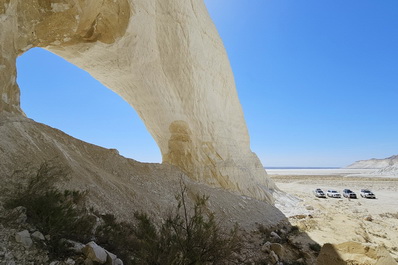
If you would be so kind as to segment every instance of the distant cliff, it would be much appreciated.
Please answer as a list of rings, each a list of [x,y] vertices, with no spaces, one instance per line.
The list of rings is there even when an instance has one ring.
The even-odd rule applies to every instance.
[[[345,168],[358,169],[382,169],[388,167],[395,166],[393,165],[398,166],[398,155],[395,155],[390,157],[382,159],[378,159],[374,158],[367,160],[359,160],[348,166]]]
[[[358,169],[375,169],[378,171],[374,173],[376,173],[384,175],[389,174],[398,175],[398,155],[395,155],[390,157],[382,159],[377,159],[373,158],[368,160],[363,160],[357,161],[350,165],[345,168]]]

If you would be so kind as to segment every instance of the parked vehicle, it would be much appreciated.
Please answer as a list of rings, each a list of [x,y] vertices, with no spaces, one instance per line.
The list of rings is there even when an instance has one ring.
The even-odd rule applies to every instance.
[[[356,199],[357,197],[357,196],[354,192],[349,189],[344,189],[343,192],[343,196],[347,198],[351,198]]]
[[[341,198],[341,195],[338,191],[334,190],[329,190],[327,191],[327,195],[328,197],[337,198]]]
[[[361,197],[365,198],[369,198],[376,199],[376,197],[374,193],[367,189],[361,189],[360,196],[361,194]]]
[[[316,197],[321,198],[326,198],[326,196],[324,192],[323,193],[322,189],[318,188],[313,191],[313,192]]]

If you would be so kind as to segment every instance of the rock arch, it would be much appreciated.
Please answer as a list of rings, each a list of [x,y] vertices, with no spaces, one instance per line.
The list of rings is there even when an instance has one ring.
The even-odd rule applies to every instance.
[[[202,1],[191,0],[53,0],[0,0],[0,80],[0,110],[23,114],[19,104],[19,89],[16,83],[15,58],[32,47],[42,47],[62,57],[88,72],[95,78],[124,98],[138,113],[159,146],[164,162],[177,166],[195,180],[272,202],[272,190],[276,188],[267,175],[256,155],[251,152],[248,134],[229,63],[224,47]]]

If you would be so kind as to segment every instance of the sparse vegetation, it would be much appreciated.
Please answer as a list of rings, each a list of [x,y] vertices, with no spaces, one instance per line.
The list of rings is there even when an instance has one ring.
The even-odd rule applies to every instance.
[[[118,255],[127,264],[158,265],[177,264],[238,264],[237,258],[242,248],[237,226],[230,231],[224,231],[219,223],[217,223],[213,213],[208,211],[206,205],[208,197],[197,195],[193,206],[189,207],[187,200],[187,191],[185,185],[181,183],[180,193],[176,196],[177,202],[176,208],[166,215],[162,224],[158,226],[146,213],[136,212],[134,222],[129,223],[117,221],[112,214],[103,215],[87,210],[84,203],[86,193],[77,191],[61,191],[55,187],[56,180],[66,178],[68,172],[64,169],[52,166],[46,162],[31,176],[27,177],[22,181],[17,181],[14,188],[8,190],[6,206],[12,208],[23,205],[27,210],[28,222],[44,233],[51,235],[51,241],[46,246],[53,256],[64,256],[68,254],[67,247],[60,243],[63,238],[75,240],[85,243],[93,238],[106,249]]]
[[[59,243],[60,238],[68,238],[80,241],[86,241],[92,229],[94,220],[85,212],[84,201],[85,193],[83,192],[66,190],[62,192],[55,188],[54,184],[57,179],[65,179],[67,174],[65,169],[59,168],[52,166],[48,163],[43,163],[34,175],[27,178],[23,176],[13,189],[8,190],[7,199],[5,204],[6,208],[14,208],[21,205],[27,209],[28,222],[44,233],[51,235],[51,241],[49,245],[50,251],[56,255],[63,255],[65,250]]]
[[[154,264],[232,264],[241,250],[241,242],[236,228],[229,232],[224,232],[221,227],[215,220],[213,213],[205,213],[206,207],[207,197],[203,196],[197,196],[192,211],[189,210],[186,200],[186,188],[182,183],[180,193],[176,198],[178,202],[177,208],[169,214],[159,228],[154,224],[153,220],[144,213],[135,212],[135,217],[136,221],[134,226],[123,223],[117,223],[114,218],[106,217],[104,226],[99,228],[99,243],[103,239],[102,243],[112,249],[119,255],[125,257],[126,264]],[[121,230],[128,233],[118,237]]]

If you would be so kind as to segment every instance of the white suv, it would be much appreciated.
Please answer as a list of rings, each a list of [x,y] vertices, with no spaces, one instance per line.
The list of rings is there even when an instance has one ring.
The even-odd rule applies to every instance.
[[[371,190],[365,189],[361,189],[360,193],[361,197],[367,198],[371,198],[376,199],[376,198],[375,194],[370,191]]]
[[[327,192],[327,196],[330,197],[337,198],[341,198],[341,194],[335,190],[328,190]]]

